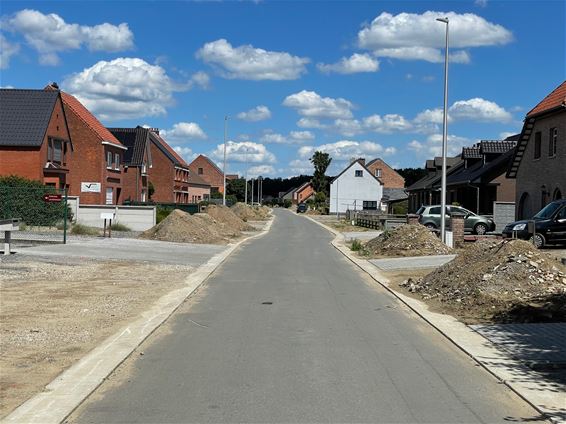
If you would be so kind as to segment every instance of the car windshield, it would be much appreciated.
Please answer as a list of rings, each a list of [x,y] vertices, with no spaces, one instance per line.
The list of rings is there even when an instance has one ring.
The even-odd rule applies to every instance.
[[[550,203],[537,213],[533,218],[536,219],[548,219],[559,209],[560,205],[560,203]]]

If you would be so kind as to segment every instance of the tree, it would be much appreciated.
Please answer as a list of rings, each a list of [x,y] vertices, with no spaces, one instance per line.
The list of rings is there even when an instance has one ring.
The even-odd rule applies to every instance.
[[[405,187],[408,187],[425,176],[427,175],[427,171],[422,168],[404,168],[395,170],[405,179]]]
[[[227,195],[233,195],[239,201],[244,201],[245,195],[245,180],[242,178],[238,178],[236,179],[232,179],[227,181]]]
[[[328,195],[328,183],[327,178],[325,174],[327,169],[332,161],[328,153],[324,153],[320,151],[315,151],[313,155],[310,160],[314,167],[314,172],[312,182],[313,187],[316,192],[322,192]]]

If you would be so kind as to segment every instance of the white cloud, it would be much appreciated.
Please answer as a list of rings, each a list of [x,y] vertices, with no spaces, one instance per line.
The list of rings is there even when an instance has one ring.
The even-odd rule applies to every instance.
[[[267,106],[263,105],[260,105],[247,111],[238,113],[237,116],[238,119],[250,122],[256,122],[269,119],[271,118],[271,112]]]
[[[271,152],[262,144],[249,141],[238,142],[228,141],[226,148],[227,154],[227,161],[232,162],[238,162],[243,163],[247,162],[252,163],[276,163],[276,156]],[[224,144],[219,144],[212,153],[212,156],[219,160],[223,160],[223,154]]]
[[[334,121],[333,128],[340,134],[347,137],[351,137],[364,132],[363,127],[359,120],[355,119],[338,119]]]
[[[489,122],[508,122],[512,120],[512,115],[494,102],[479,98],[474,98],[467,100],[456,101],[449,109],[449,114],[453,119],[464,120],[469,120]]]
[[[255,48],[251,45],[244,45],[234,48],[226,39],[221,39],[207,43],[196,52],[196,57],[216,68],[223,77],[231,79],[264,80],[291,80],[298,79],[306,70],[305,65],[311,61],[307,58],[297,57],[285,52],[276,52]]]
[[[477,6],[482,7],[482,8],[487,6],[488,0],[475,0],[474,3]]]
[[[249,179],[250,178],[256,178],[260,176],[264,177],[269,175],[269,176],[273,175],[277,172],[276,171],[274,167],[270,165],[256,165],[258,166],[253,166],[249,168],[247,174]]]
[[[352,117],[351,109],[354,107],[352,103],[346,99],[340,98],[335,99],[328,97],[322,97],[314,91],[304,91],[287,96],[283,101],[283,105],[289,107],[296,109],[299,114],[305,117],[312,118],[318,118],[347,119]]]
[[[445,42],[445,26],[434,20],[440,17],[447,17],[450,22],[450,44],[452,48],[461,49],[485,46],[504,45],[512,41],[513,37],[511,32],[502,26],[492,23],[477,15],[470,13],[459,14],[454,12],[446,12],[427,11],[422,14],[402,13],[395,15],[383,12],[361,30],[358,34],[358,45],[362,48],[370,50],[378,57],[391,57],[401,59],[425,60],[431,62],[441,62],[443,58],[442,52]],[[451,61],[466,63],[470,61],[468,53],[464,50],[453,51]]]
[[[373,132],[381,133],[404,132],[412,130],[413,127],[410,121],[401,115],[395,114],[387,114],[383,116],[375,114],[363,119],[363,124],[366,129]]]
[[[199,71],[192,75],[190,79],[190,84],[194,86],[196,85],[202,89],[208,89],[210,86],[210,76],[206,73],[202,71]]]
[[[504,140],[505,139],[508,137],[518,134],[519,131],[520,133],[520,130],[516,132],[501,132],[499,135],[500,139]]]
[[[323,129],[327,127],[327,125],[321,123],[318,119],[308,118],[302,118],[297,121],[297,126],[301,128],[308,128]]]
[[[4,35],[0,33],[0,69],[7,69],[9,66],[10,58],[18,52],[20,47],[17,43],[12,43],[7,40]]]
[[[181,122],[174,124],[172,128],[167,130],[161,130],[160,134],[166,139],[172,141],[177,144],[187,141],[197,139],[207,139],[207,135],[205,133],[197,123],[191,122]]]
[[[293,175],[302,174],[312,174],[314,170],[312,164],[309,159],[293,159],[289,164],[289,169]]]
[[[348,160],[354,157],[360,157],[380,155],[384,156],[397,153],[395,147],[383,147],[381,144],[369,141],[361,141],[341,140],[334,143],[325,144],[317,146],[303,146],[298,149],[298,154],[300,158],[305,159],[310,158],[315,151],[321,151],[329,154],[335,160]]]
[[[413,140],[407,144],[407,148],[415,152],[418,156],[427,157],[440,156],[442,153],[442,134],[432,134],[423,142]],[[447,148],[447,156],[454,156],[460,154],[463,147],[474,144],[471,140],[467,138],[454,135],[448,135]]]
[[[176,146],[172,148],[180,155],[189,163],[194,159],[194,154],[191,148],[187,147],[180,146]]]
[[[162,67],[150,64],[139,58],[118,58],[109,62],[105,61],[100,61],[78,73],[73,74],[63,81],[62,85],[63,89],[76,96],[90,110],[102,120],[111,120],[138,118],[140,117],[162,115],[166,113],[166,107],[173,104],[173,92],[186,90],[190,87],[173,82]]]
[[[324,73],[332,73],[349,74],[367,72],[376,72],[379,68],[379,61],[367,54],[358,54],[356,53],[348,58],[344,57],[338,62],[333,64],[327,64],[321,63],[317,64],[317,68]]]
[[[90,51],[118,52],[132,48],[134,36],[125,22],[118,25],[107,23],[92,26],[66,23],[58,14],[44,14],[36,10],[25,9],[4,20],[6,29],[22,34],[28,44],[34,48],[40,55],[39,62],[46,65],[55,65],[59,63],[58,52],[79,49],[85,44]]]
[[[286,136],[279,133],[275,133],[270,131],[267,131],[261,136],[260,141],[269,144],[301,144],[310,141],[314,140],[315,137],[313,133],[309,131],[292,131]]]

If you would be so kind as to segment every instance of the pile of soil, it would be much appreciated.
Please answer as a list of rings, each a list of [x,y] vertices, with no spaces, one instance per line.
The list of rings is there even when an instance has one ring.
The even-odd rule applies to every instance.
[[[411,292],[418,293],[426,300],[433,299],[447,307],[461,317],[474,318],[483,318],[503,322],[523,322],[562,321],[566,320],[566,267],[549,255],[535,249],[531,243],[519,240],[488,241],[484,240],[475,243],[466,249],[452,261],[446,264],[424,277],[417,280],[408,280],[401,284]]]
[[[229,208],[225,206],[219,205],[209,205],[207,208],[206,213],[211,217],[217,221],[228,226],[230,229],[240,231],[253,231],[255,228],[247,224],[233,211]]]
[[[191,215],[176,208],[163,220],[158,224],[150,229],[142,233],[139,237],[144,239],[148,239],[175,242],[210,244],[221,243],[224,241],[225,234],[221,234],[216,221],[206,214],[199,214]]]
[[[420,256],[448,254],[452,253],[452,249],[444,244],[437,236],[425,227],[421,225],[413,225],[405,224],[393,229],[389,231],[385,231],[377,237],[369,241],[365,246],[365,253],[377,256]]]
[[[231,207],[232,212],[244,221],[267,220],[271,214],[270,209],[264,206],[250,206],[243,203],[237,203]]]

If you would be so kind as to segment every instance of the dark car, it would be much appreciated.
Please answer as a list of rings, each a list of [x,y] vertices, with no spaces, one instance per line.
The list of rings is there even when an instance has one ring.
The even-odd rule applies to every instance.
[[[513,222],[507,225],[502,233],[504,237],[510,238],[515,237],[520,239],[532,241],[535,246],[539,248],[549,244],[566,244],[566,199],[551,202],[529,220],[524,220]],[[529,232],[529,221],[534,221],[535,231],[534,235]]]
[[[297,213],[304,213],[306,212],[308,208],[306,204],[304,203],[299,203],[297,207]]]
[[[452,212],[455,212],[464,215],[464,230],[479,235],[483,235],[489,232],[495,231],[495,222],[490,218],[478,215],[468,210],[458,206],[450,205],[446,207],[446,220],[448,225],[448,220]],[[430,229],[435,229],[440,228],[441,216],[441,205],[431,205],[429,206],[422,206],[416,213],[419,217],[419,222],[423,225]]]

